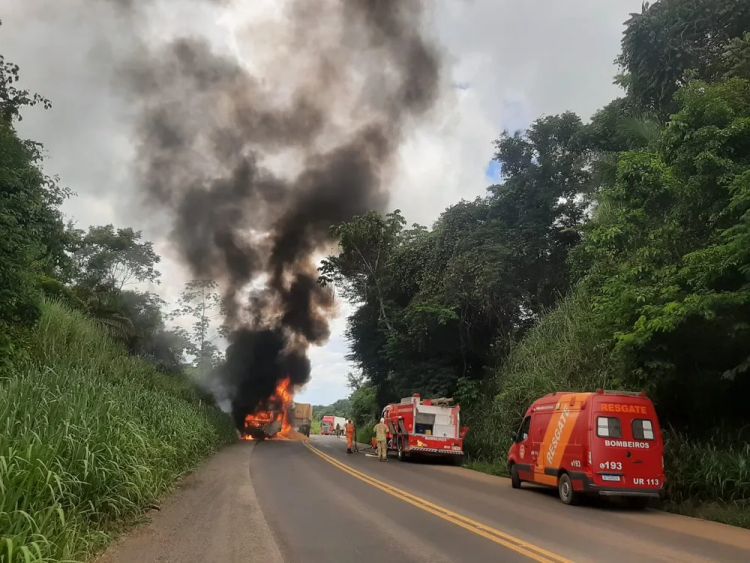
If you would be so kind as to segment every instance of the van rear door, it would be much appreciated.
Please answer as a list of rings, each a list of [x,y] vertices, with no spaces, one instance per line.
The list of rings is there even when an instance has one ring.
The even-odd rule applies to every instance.
[[[661,434],[652,403],[644,397],[615,396],[611,397],[604,395],[594,402],[592,429],[591,466],[594,484],[601,488],[622,489],[624,494],[628,491],[660,491],[664,484]]]

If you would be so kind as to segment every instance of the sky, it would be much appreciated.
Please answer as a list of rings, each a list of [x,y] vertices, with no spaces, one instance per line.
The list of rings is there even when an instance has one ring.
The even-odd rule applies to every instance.
[[[461,199],[473,199],[499,179],[500,169],[492,160],[493,142],[503,130],[525,129],[535,118],[571,110],[586,118],[620,93],[613,82],[622,27],[630,12],[640,11],[641,0],[438,0],[428,3],[423,33],[436,44],[442,56],[444,88],[434,109],[405,133],[391,183],[389,209],[401,209],[408,221],[431,225],[445,208]],[[22,85],[52,100],[52,110],[28,109],[18,128],[22,136],[41,142],[45,148],[45,172],[57,176],[77,194],[63,205],[64,212],[80,226],[111,223],[142,230],[161,256],[161,283],[153,289],[169,302],[176,299],[188,275],[165,235],[167,218],[144,211],[133,170],[135,156],[132,101],[120,92],[117,77],[133,47],[126,20],[113,18],[105,3],[86,0],[1,0],[0,54],[21,66]],[[158,40],[164,36],[197,35],[234,53],[254,50],[254,44],[235,44],[234,22],[260,20],[280,5],[269,0],[250,3],[230,0],[218,6],[186,0],[178,11],[171,8],[178,0],[165,0],[163,9],[155,11],[142,35]],[[325,405],[348,395],[346,374],[355,369],[345,360],[348,348],[344,334],[349,305],[339,299],[338,316],[331,321],[331,337],[325,345],[311,348],[312,379],[297,395],[298,401]]]

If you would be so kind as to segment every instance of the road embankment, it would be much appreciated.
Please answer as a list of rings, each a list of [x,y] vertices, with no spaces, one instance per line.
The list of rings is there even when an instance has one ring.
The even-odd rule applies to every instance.
[[[108,337],[100,324],[57,303],[45,303],[40,320],[10,363],[0,365],[0,562],[30,561],[85,560],[108,544],[112,534],[140,518],[147,508],[156,504],[181,476],[228,441],[237,439],[229,418],[214,407],[180,376],[161,374],[150,364],[126,354],[125,350]]]

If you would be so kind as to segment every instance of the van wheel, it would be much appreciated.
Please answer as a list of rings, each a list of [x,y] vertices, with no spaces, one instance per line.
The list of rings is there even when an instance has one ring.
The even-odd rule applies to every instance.
[[[578,496],[575,492],[573,488],[571,479],[567,473],[562,473],[558,480],[558,491],[560,499],[564,504],[569,505],[577,504],[578,500]]]
[[[521,481],[516,464],[511,465],[510,471],[512,488],[517,489],[521,489]]]

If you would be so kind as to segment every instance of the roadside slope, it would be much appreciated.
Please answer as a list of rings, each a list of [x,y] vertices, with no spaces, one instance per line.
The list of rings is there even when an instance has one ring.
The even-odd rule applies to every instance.
[[[0,373],[0,560],[9,562],[29,560],[83,560],[110,542],[110,533],[135,520],[173,486],[174,481],[205,457],[235,437],[230,420],[179,377],[160,374],[149,364],[131,356],[104,334],[102,327],[87,317],[55,303],[45,303],[40,321],[29,335],[26,350]]]

